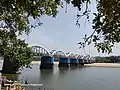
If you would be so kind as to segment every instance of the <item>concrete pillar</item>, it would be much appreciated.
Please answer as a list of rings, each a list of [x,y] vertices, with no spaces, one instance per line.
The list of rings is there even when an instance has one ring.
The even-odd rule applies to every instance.
[[[84,65],[84,59],[78,59],[79,66],[80,65]]]
[[[89,64],[89,61],[86,59],[84,59],[84,64]]]
[[[54,65],[54,57],[48,56],[42,56],[41,59],[40,69],[52,69]]]
[[[72,58],[70,58],[70,66],[77,66],[78,64],[78,59]]]
[[[88,64],[91,64],[92,63],[90,59],[88,60]]]
[[[59,64],[58,67],[69,67],[70,65],[70,59],[65,57],[63,59],[62,56],[59,60]]]

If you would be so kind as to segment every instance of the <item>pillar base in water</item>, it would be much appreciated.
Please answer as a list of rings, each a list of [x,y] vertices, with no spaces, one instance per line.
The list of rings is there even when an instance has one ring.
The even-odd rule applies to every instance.
[[[83,59],[78,59],[78,62],[80,66],[84,66],[85,63]]]
[[[70,58],[70,66],[78,66],[78,60],[73,58]]]
[[[78,67],[83,67],[85,65],[82,63],[78,65],[80,66]]]
[[[54,58],[50,56],[42,56],[41,59],[40,69],[53,69],[54,63]]]
[[[42,64],[40,65],[40,69],[53,69],[54,64],[47,63],[49,64]]]
[[[70,66],[78,66],[78,63],[70,63]]]
[[[70,64],[64,63],[59,63],[58,67],[70,67]]]
[[[63,57],[62,56],[59,60],[59,64],[58,67],[70,67],[70,62],[69,58]]]

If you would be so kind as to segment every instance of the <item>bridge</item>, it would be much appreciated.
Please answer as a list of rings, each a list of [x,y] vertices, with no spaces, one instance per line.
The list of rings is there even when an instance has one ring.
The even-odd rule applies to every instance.
[[[86,64],[90,64],[95,62],[95,59],[94,58],[89,56],[89,55],[84,56],[82,55],[71,53],[73,52],[66,53],[62,50],[52,50],[50,51],[46,49],[46,48],[41,45],[32,45],[29,47],[31,47],[33,54],[34,52],[34,57],[38,57],[41,61],[40,68],[42,69],[49,68],[53,68],[54,64],[55,61],[59,61],[59,65],[57,66],[61,67],[65,67],[76,66],[81,65],[79,66]]]

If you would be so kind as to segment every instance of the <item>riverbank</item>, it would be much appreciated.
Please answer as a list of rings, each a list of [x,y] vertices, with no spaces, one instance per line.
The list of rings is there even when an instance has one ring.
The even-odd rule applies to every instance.
[[[94,63],[92,64],[85,64],[85,67],[111,67],[116,68],[120,68],[120,63]]]
[[[113,67],[120,68],[120,63],[95,63],[91,64],[85,64],[85,67]],[[31,64],[40,64],[40,61],[32,61]],[[59,62],[54,62],[55,65],[58,65]]]
[[[40,61],[32,61],[31,64],[40,64]]]

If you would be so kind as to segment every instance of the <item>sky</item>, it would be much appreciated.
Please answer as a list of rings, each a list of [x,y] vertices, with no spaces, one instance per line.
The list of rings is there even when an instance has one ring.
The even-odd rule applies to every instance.
[[[88,22],[85,17],[81,18],[80,21],[80,27],[76,26],[76,19],[75,17],[77,13],[77,9],[72,6],[73,5],[68,5],[67,8],[67,13],[65,13],[65,8],[59,8],[59,12],[56,18],[54,18],[46,16],[42,16],[40,19],[40,20],[43,24],[43,25],[37,28],[33,29],[29,35],[28,36],[24,34],[19,38],[25,39],[28,44],[31,45],[41,45],[45,47],[48,51],[55,50],[61,50],[67,53],[68,52],[72,52],[76,54],[79,54],[84,55],[88,54],[92,56],[106,56],[107,54],[98,53],[96,49],[92,46],[95,46],[92,44],[84,49],[79,49],[79,45],[77,43],[80,41],[82,41],[82,39],[86,33],[87,34],[89,35],[93,32],[92,27],[93,12],[96,12],[96,5],[94,1],[92,1],[90,7],[89,7],[91,10],[90,17],[90,21]],[[118,49],[120,45],[118,43],[113,50],[113,53],[109,55],[118,55],[120,54],[118,50],[120,50],[120,49]]]

